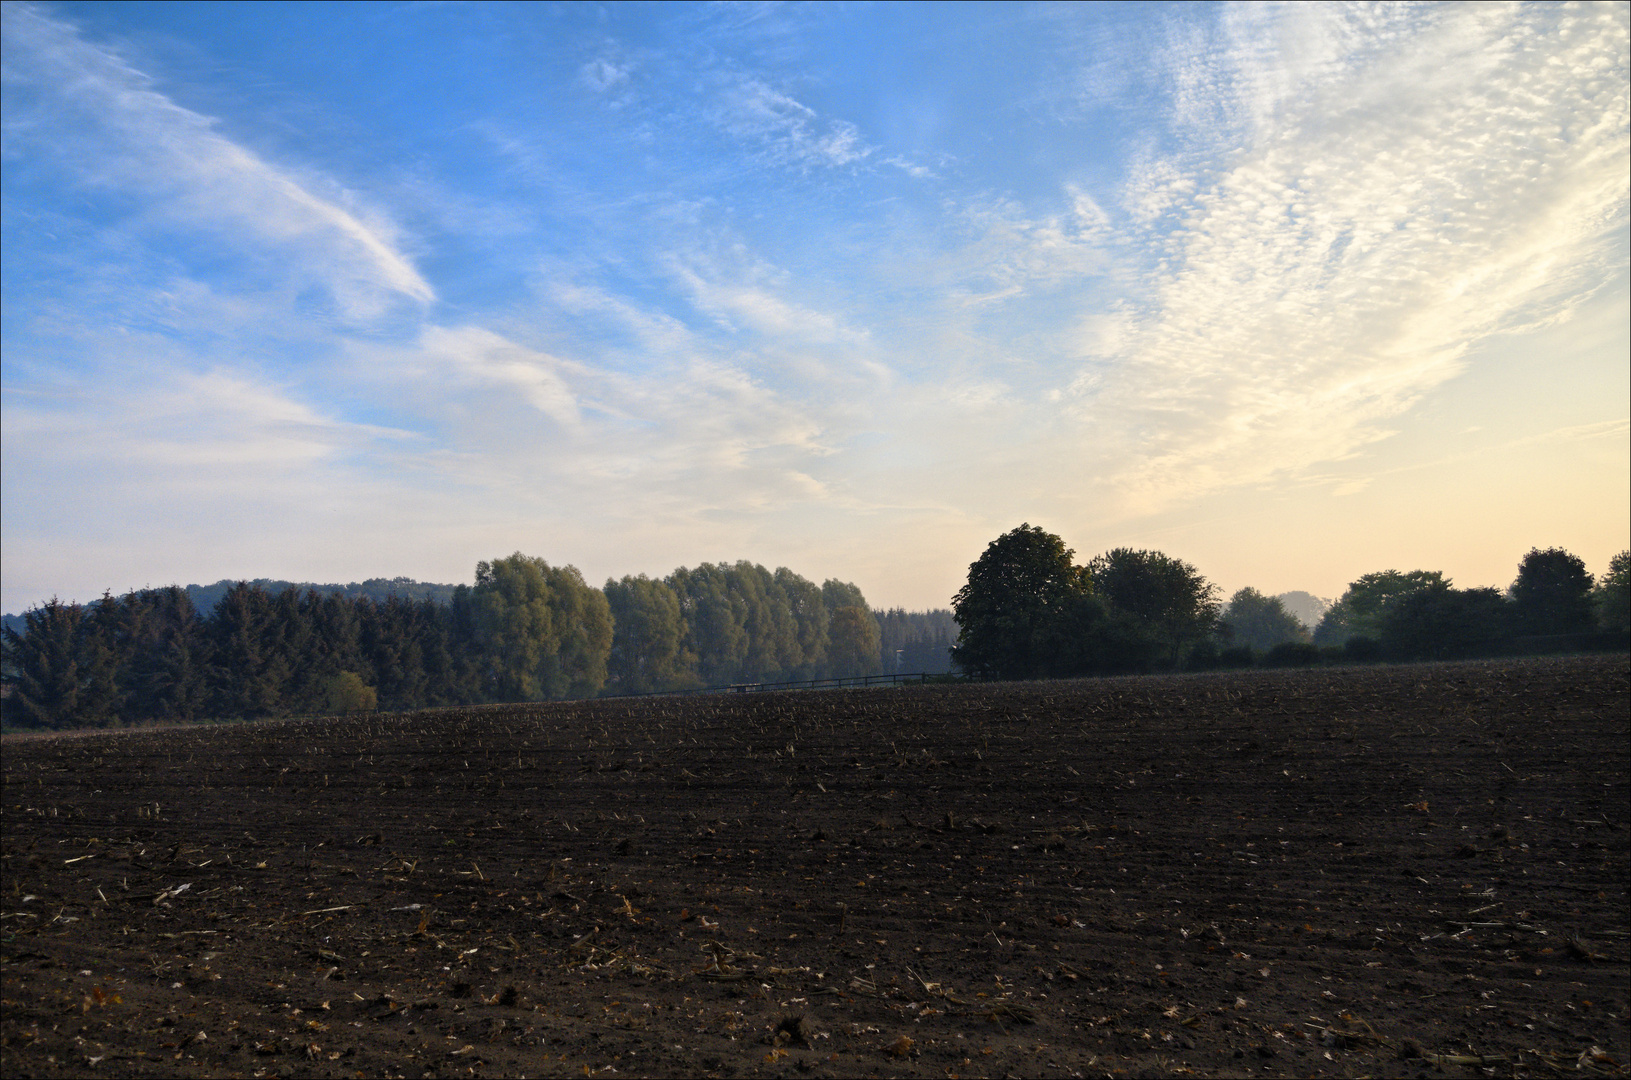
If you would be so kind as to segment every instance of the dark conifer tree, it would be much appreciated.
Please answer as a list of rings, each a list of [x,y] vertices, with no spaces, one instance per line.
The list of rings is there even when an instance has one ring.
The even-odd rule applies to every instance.
[[[218,717],[259,717],[277,714],[281,709],[281,662],[275,646],[272,598],[260,587],[241,582],[228,590],[217,604],[206,628],[211,650],[211,711]]]
[[[120,674],[123,667],[127,667],[132,649],[128,612],[124,605],[106,591],[101,599],[86,612],[80,626],[78,647],[79,657],[80,692],[75,727],[119,726],[121,714]]]
[[[82,680],[80,668],[80,632],[85,613],[79,605],[65,604],[53,596],[49,602],[24,612],[25,633],[19,634],[9,626],[4,629],[5,665],[12,677],[13,690],[6,703],[9,720],[23,726],[50,729],[78,726]]]
[[[128,720],[188,721],[201,715],[207,690],[205,676],[207,648],[203,636],[203,627],[186,592],[177,586],[131,594],[124,599],[132,642],[131,657],[121,677],[122,695]]]

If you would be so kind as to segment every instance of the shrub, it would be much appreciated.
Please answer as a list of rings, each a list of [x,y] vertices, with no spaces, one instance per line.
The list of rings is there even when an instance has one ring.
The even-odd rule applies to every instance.
[[[324,705],[327,711],[337,714],[374,711],[377,707],[377,693],[375,688],[366,686],[358,674],[348,671],[342,671],[330,677],[324,684]]]
[[[1342,653],[1345,659],[1354,663],[1378,663],[1383,657],[1382,645],[1376,639],[1366,636],[1355,636],[1349,638],[1342,647]]]
[[[1186,656],[1184,664],[1185,669],[1191,671],[1202,671],[1213,670],[1220,666],[1220,652],[1217,643],[1211,639],[1206,639],[1195,644]]]
[[[1310,666],[1319,663],[1319,649],[1312,644],[1300,642],[1286,642],[1275,646],[1269,651],[1264,660],[1265,667],[1291,667]]]

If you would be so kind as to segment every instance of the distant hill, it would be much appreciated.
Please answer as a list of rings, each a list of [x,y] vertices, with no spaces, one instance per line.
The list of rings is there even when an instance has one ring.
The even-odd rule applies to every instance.
[[[374,578],[361,582],[320,584],[307,582],[294,582],[264,578],[250,580],[249,584],[261,586],[273,594],[292,588],[302,592],[314,591],[320,594],[338,594],[354,600],[364,598],[381,601],[394,597],[417,600],[429,599],[441,604],[449,604],[457,585],[421,582],[405,577]],[[210,585],[187,585],[184,590],[201,616],[207,616],[229,589],[243,579],[223,579]],[[26,629],[22,614],[4,614],[3,625],[22,633]]]
[[[1305,591],[1294,591],[1278,595],[1285,609],[1311,630],[1316,628],[1333,601],[1315,596]]]

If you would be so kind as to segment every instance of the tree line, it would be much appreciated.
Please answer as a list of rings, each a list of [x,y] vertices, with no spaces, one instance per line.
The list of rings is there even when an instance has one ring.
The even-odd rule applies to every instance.
[[[140,590],[83,606],[53,600],[24,613],[22,629],[3,630],[7,724],[54,729],[215,718],[234,718],[542,700],[689,689],[710,686],[869,675],[884,671],[948,670],[951,612],[872,612],[858,586],[833,579],[818,585],[783,567],[773,571],[746,561],[679,568],[663,579],[629,576],[592,588],[576,569],[519,554],[477,565],[474,584],[453,587],[446,601],[353,590],[286,587],[244,581],[223,590],[211,609],[201,610],[181,587]]]
[[[954,665],[974,677],[1016,679],[1343,661],[1448,659],[1557,645],[1623,646],[1631,623],[1631,552],[1618,553],[1599,582],[1576,556],[1560,549],[1530,550],[1509,589],[1458,589],[1439,571],[1382,571],[1357,578],[1311,631],[1277,599],[1247,587],[1223,603],[1218,589],[1188,563],[1160,552],[1118,548],[1077,565],[1062,539],[1026,523],[989,544],[947,612],[872,611],[858,587],[833,579],[818,585],[783,567],[773,572],[747,561],[681,567],[663,579],[629,575],[594,589],[576,569],[520,554],[477,565],[474,584],[396,596],[383,579],[357,587],[268,588],[264,581],[231,584],[206,611],[181,587],[142,590],[81,606],[52,599],[3,629],[4,716],[10,725],[51,729],[204,718],[239,718],[555,699],[914,671],[941,672]]]
[[[355,600],[366,598],[381,602],[393,599],[430,599],[445,604],[450,602],[457,585],[425,582],[400,576],[392,578],[371,578],[361,582],[323,584],[263,578],[252,579],[246,583],[259,586],[273,594],[290,590],[340,595]],[[190,584],[181,588],[200,616],[207,617],[229,590],[246,582],[223,579],[208,585]],[[22,614],[5,614],[0,616],[2,625],[26,634],[27,622]]]
[[[1314,663],[1467,658],[1561,647],[1624,647],[1631,620],[1631,552],[1616,554],[1601,582],[1594,579],[1580,559],[1563,549],[1533,549],[1524,557],[1509,589],[1457,589],[1440,571],[1366,573],[1350,585],[1311,632],[1280,600],[1246,587],[1223,604],[1219,590],[1190,564],[1160,552],[1118,548],[1077,565],[1063,539],[1027,523],[993,541],[970,568],[967,581],[952,602],[959,633],[951,654],[962,670],[981,678],[1021,679]]]

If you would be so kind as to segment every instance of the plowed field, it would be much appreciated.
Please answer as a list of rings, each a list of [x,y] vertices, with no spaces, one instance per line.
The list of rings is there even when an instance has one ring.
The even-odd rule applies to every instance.
[[[6,739],[3,768],[3,1072],[9,1076],[568,1076],[1627,1075],[1630,888],[1628,666],[1624,657],[974,686],[632,699],[233,726]]]

